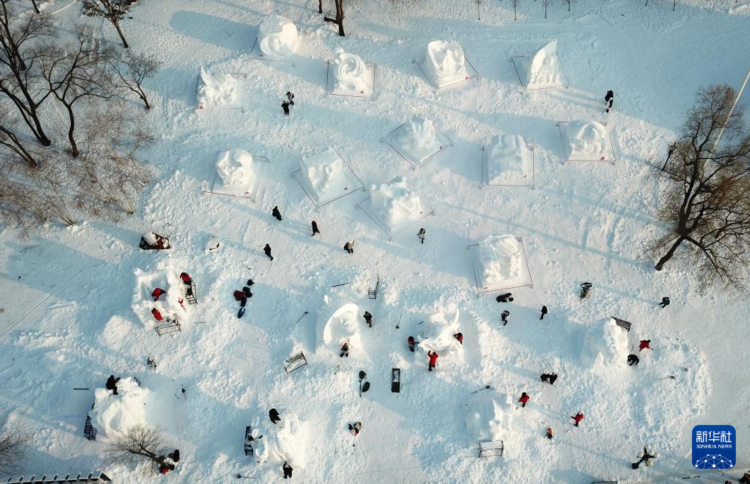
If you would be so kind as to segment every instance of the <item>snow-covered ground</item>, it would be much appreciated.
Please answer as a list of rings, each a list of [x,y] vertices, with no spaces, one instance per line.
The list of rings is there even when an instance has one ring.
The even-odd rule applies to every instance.
[[[148,482],[157,475],[108,463],[103,441],[89,442],[81,436],[85,417],[108,376],[136,377],[158,397],[146,416],[184,456],[170,479],[180,482],[230,482],[237,473],[268,483],[282,478],[280,464],[258,463],[242,451],[245,426],[259,420],[266,427],[269,408],[297,417],[292,448],[303,455],[293,479],[308,482],[519,482],[662,481],[700,474],[702,480],[723,482],[725,477],[692,470],[690,430],[696,424],[733,424],[739,436],[737,477],[750,463],[748,442],[750,389],[745,364],[748,302],[740,296],[701,286],[685,261],[673,261],[659,274],[643,250],[663,229],[654,218],[660,191],[650,165],[660,163],[698,87],[713,83],[739,85],[750,58],[748,2],[690,0],[673,3],[587,0],[552,3],[545,21],[542,2],[519,3],[519,20],[514,22],[510,1],[484,0],[478,22],[475,2],[353,0],[348,9],[345,39],[321,19],[315,1],[163,0],[139,3],[123,24],[133,50],[157,54],[166,64],[148,86],[154,108],[142,118],[159,140],[147,157],[159,171],[136,216],[118,225],[93,220],[72,228],[47,227],[24,240],[7,228],[0,235],[0,422],[21,423],[33,432],[32,451],[23,475],[104,470],[118,482]],[[363,192],[336,201],[317,211],[291,176],[300,159],[332,146],[368,186],[401,176],[434,207],[435,214],[390,239],[355,205],[369,196]],[[490,294],[477,297],[469,247],[490,233],[522,236],[534,286],[513,290],[515,302],[499,305]],[[182,332],[159,337],[132,309],[137,270],[149,275],[167,269],[193,275],[199,303],[181,318]],[[481,146],[503,133],[521,135],[535,150],[535,188],[483,187]],[[633,322],[629,339],[650,339],[654,351],[641,353],[640,366],[595,365],[581,359],[590,326],[604,324],[612,316]],[[268,159],[255,202],[203,193],[201,185],[215,175],[217,153],[237,148]],[[414,115],[433,120],[455,145],[415,171],[380,138]],[[557,122],[581,119],[606,122],[617,158],[616,163],[566,163]],[[481,77],[436,92],[414,63],[432,40],[456,41]],[[327,63],[338,47],[377,65],[374,100],[326,96]],[[441,355],[436,372],[428,373],[424,352],[409,353],[405,342],[430,315],[456,313],[464,341],[460,351]],[[495,427],[505,443],[505,456],[477,459],[479,429],[466,427],[470,408],[488,422],[505,414],[474,402],[471,392],[490,384],[488,402],[531,395],[527,408],[513,410],[513,425]],[[550,40],[558,40],[557,52],[570,87],[524,93],[510,57],[533,54]],[[272,13],[292,20],[298,31],[298,44],[288,63],[257,60],[250,55],[261,20]],[[371,330],[359,314],[358,344],[342,360],[321,334],[335,311],[349,304],[374,314]],[[200,67],[237,78],[241,107],[197,109],[196,90]],[[43,5],[65,29],[80,17],[80,3],[52,0]],[[170,251],[138,250],[140,235],[148,229],[170,237]],[[661,455],[653,467],[629,468],[642,444],[650,442]],[[239,320],[233,294],[251,276],[255,281],[245,316]],[[282,361],[301,350],[310,364],[287,376]],[[289,89],[296,95],[290,118],[283,116],[280,103]],[[359,398],[357,372],[366,370],[372,389]],[[390,393],[391,368],[401,368],[401,393]],[[614,112],[603,114],[603,97],[608,88],[615,91]],[[595,284],[589,299],[580,300],[576,291],[584,280]],[[554,387],[540,383],[539,374],[554,371],[560,376]],[[382,289],[376,301],[366,295],[379,274]],[[212,233],[222,241],[219,250],[204,251]],[[361,420],[361,435],[352,437],[345,425]],[[115,43],[115,30],[103,23],[101,33]],[[356,239],[354,256],[341,249],[348,239]],[[310,221],[316,220],[323,234],[311,238]],[[581,426],[574,429],[570,415],[585,413]],[[421,225],[428,231],[424,246],[415,235]],[[274,250],[272,264],[262,253],[267,242]],[[275,204],[282,210],[282,223],[270,217]],[[663,295],[673,301],[664,311],[656,305]],[[506,327],[498,319],[504,308],[512,314]],[[145,365],[150,355],[158,360],[155,372]],[[553,443],[543,437],[547,426],[555,431]],[[547,305],[550,315],[539,321],[540,306]]]

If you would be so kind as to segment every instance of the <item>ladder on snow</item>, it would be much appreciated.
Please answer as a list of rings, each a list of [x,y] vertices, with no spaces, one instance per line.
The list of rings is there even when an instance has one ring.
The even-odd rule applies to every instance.
[[[191,281],[191,285],[187,287],[186,292],[186,298],[189,304],[194,305],[192,304],[197,304],[197,299],[196,294],[195,283]]]
[[[159,336],[176,332],[181,332],[181,326],[178,320],[176,319],[167,319],[165,323],[157,326],[155,328]]]
[[[90,441],[96,441],[97,430],[93,426],[91,417],[88,413],[85,422],[84,429],[83,433],[85,438]]]
[[[369,299],[377,299],[377,295],[379,290],[380,279],[378,274],[376,284],[374,289],[369,289],[368,291],[368,295]]]

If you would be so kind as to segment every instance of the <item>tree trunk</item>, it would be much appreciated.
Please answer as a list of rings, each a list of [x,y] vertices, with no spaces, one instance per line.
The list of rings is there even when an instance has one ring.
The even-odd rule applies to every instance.
[[[0,127],[0,132],[5,133],[9,139],[11,143],[5,143],[0,140],[0,144],[3,144],[20,156],[29,166],[33,168],[37,168],[38,164],[31,154],[28,152],[14,133],[1,126]]]
[[[677,249],[685,239],[683,237],[679,237],[669,250],[657,263],[655,267],[655,271],[662,271],[663,267],[674,255]]]
[[[336,0],[336,22],[339,27],[339,36],[345,36],[344,25],[344,11],[343,0]]]
[[[319,0],[319,14],[323,14],[323,11],[322,0]]]
[[[35,13],[39,14],[40,12],[36,3],[36,0],[31,0],[33,5],[33,7],[35,11]]]
[[[74,136],[75,124],[75,119],[73,110],[71,106],[66,104],[65,106],[68,112],[69,118],[70,123],[68,133],[68,137],[71,147],[71,154],[74,158],[78,157],[80,153]]]
[[[40,121],[37,114],[37,105],[32,99],[24,84],[18,84],[27,103],[25,103],[11,92],[9,89],[4,87],[0,84],[0,91],[8,96],[17,107],[25,122],[40,144],[46,147],[51,145],[51,142],[44,132]]]
[[[123,34],[119,24],[119,21],[116,21],[112,22],[115,27],[118,34],[123,44],[123,47],[127,49],[129,48],[129,45]]]

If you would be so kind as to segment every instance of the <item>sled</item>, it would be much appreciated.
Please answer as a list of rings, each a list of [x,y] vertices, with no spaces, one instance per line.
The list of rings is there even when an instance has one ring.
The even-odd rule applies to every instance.
[[[391,389],[392,393],[400,393],[400,384],[401,370],[398,368],[393,368],[392,370],[392,374]]]
[[[181,326],[178,320],[176,319],[166,319],[165,322],[159,325],[155,326],[155,330],[159,336],[176,332],[181,332]]]
[[[139,246],[142,250],[166,250],[171,248],[171,246],[168,238],[165,237],[158,234],[154,234],[156,238],[156,244],[150,244],[142,235]]]

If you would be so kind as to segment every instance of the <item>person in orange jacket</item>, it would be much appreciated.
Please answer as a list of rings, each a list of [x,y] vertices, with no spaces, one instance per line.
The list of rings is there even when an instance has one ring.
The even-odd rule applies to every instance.
[[[436,365],[438,358],[439,357],[437,353],[432,351],[428,351],[427,355],[429,358],[429,368],[428,366],[429,371],[433,371]]]
[[[582,412],[578,412],[575,416],[571,416],[572,420],[573,418],[575,422],[574,426],[578,427],[580,422],[581,421],[584,419],[584,415]]]

